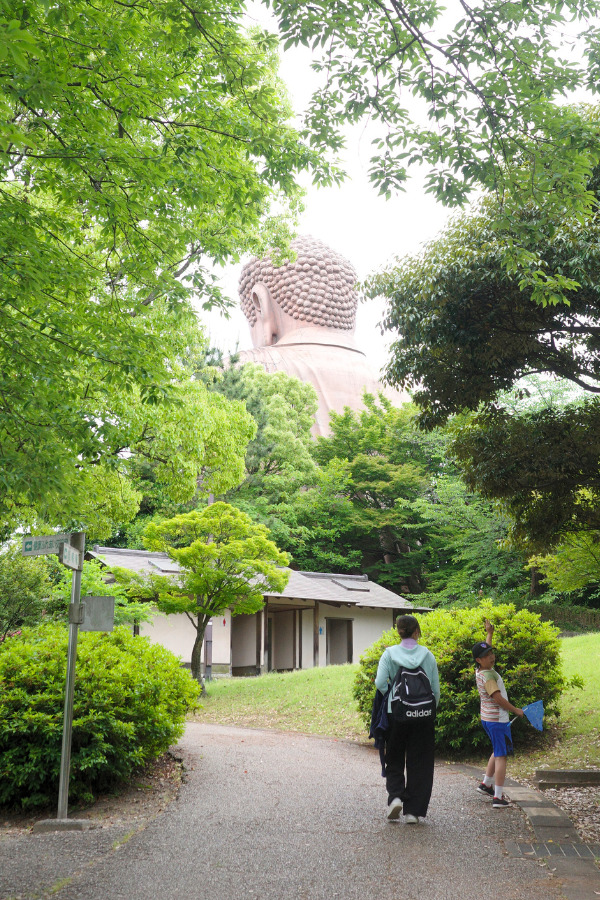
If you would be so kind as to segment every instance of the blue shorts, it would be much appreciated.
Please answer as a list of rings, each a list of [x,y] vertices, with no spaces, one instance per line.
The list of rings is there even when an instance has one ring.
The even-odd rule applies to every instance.
[[[503,757],[513,753],[513,747],[510,723],[490,722],[482,720],[481,723],[492,743],[494,757]]]

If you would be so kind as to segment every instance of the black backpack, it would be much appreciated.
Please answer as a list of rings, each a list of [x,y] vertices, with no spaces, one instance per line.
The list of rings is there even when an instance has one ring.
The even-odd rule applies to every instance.
[[[420,723],[435,721],[436,709],[435,699],[429,678],[422,667],[408,668],[400,665],[391,687],[391,718],[395,721],[405,723],[409,722]]]

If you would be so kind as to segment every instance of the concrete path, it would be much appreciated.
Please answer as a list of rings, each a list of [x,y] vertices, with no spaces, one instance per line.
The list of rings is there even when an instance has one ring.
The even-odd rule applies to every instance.
[[[55,897],[61,900],[231,900],[400,900],[564,900],[563,885],[546,859],[516,855],[513,848],[533,842],[536,836],[520,807],[493,811],[490,802],[476,792],[476,780],[455,766],[437,766],[430,813],[424,825],[412,826],[386,820],[384,784],[376,751],[361,745],[296,735],[191,724],[180,746],[190,773],[178,799],[145,829],[131,836],[109,827],[82,833],[25,835],[0,843],[0,898]],[[600,895],[600,878],[595,886],[593,877],[582,884],[590,900]]]

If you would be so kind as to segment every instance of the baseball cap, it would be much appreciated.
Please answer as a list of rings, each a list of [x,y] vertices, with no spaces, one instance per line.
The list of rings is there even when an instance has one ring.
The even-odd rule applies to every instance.
[[[475,644],[472,649],[473,658],[475,659],[480,658],[484,656],[489,652],[495,649],[484,641],[482,641]]]

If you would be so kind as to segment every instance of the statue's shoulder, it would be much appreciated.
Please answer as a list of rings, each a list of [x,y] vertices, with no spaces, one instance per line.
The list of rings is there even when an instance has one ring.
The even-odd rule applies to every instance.
[[[247,363],[255,363],[261,365],[269,373],[277,371],[286,370],[285,361],[282,357],[282,354],[274,347],[267,347],[255,348],[238,352],[238,365],[243,365]]]

